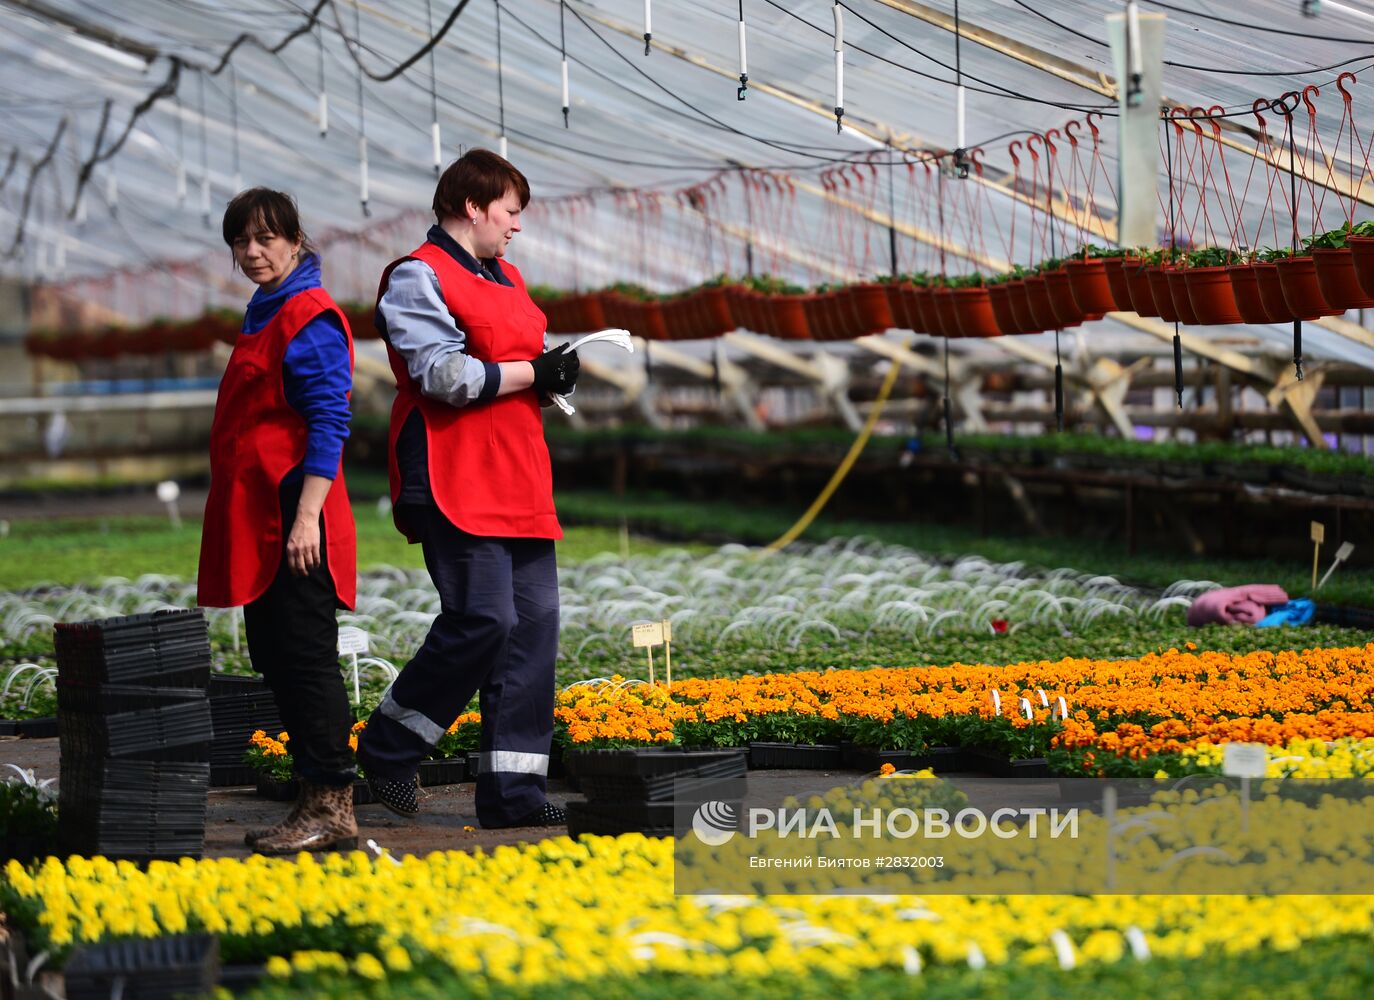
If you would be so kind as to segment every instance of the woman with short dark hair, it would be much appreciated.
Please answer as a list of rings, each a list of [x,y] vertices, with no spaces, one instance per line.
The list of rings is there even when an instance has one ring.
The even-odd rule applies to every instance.
[[[389,447],[394,521],[412,543],[419,542],[442,604],[427,636],[371,716],[358,747],[358,760],[377,800],[401,816],[416,814],[415,777],[420,762],[479,690],[482,734],[475,809],[483,827],[565,825],[565,812],[547,801],[545,792],[553,725],[554,671],[560,620],[554,542],[562,536],[553,503],[550,466],[540,410],[552,393],[568,394],[577,380],[578,360],[564,348],[545,351],[545,317],[530,299],[518,269],[502,260],[531,195],[527,180],[510,162],[490,151],[475,149],[449,166],[439,180],[433,202],[436,221],[423,245],[386,268],[380,283],[377,318],[397,381]]]
[[[342,312],[321,285],[319,257],[303,230],[291,196],[259,186],[236,195],[225,211],[222,230],[236,267],[257,285],[221,383],[211,433],[211,484],[204,517],[197,602],[210,607],[242,607],[250,659],[270,687],[287,730],[299,792],[295,806],[279,824],[246,835],[244,840],[262,854],[356,848],[357,830],[352,808],[353,760],[348,741],[352,719],[337,655],[336,607],[353,608],[356,591],[355,530],[340,461],[349,423],[353,356],[352,334]]]

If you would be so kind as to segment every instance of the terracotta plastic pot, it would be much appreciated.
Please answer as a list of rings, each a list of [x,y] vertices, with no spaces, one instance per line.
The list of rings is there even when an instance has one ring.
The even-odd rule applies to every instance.
[[[1003,334],[1021,334],[1029,331],[1023,329],[1016,317],[1011,300],[1011,292],[1005,283],[988,286],[989,301],[999,328]]]
[[[851,336],[859,336],[881,332],[895,326],[892,312],[888,304],[885,285],[874,283],[860,283],[849,286],[846,292],[858,324],[858,330]]]
[[[1348,248],[1320,249],[1311,250],[1319,288],[1323,297],[1332,307],[1342,310],[1369,308],[1374,307],[1374,297],[1364,291],[1356,274],[1352,251]]]
[[[963,336],[985,338],[1003,335],[993,310],[987,288],[982,287],[956,289],[953,296],[958,325]]]
[[[810,336],[813,340],[824,341],[838,339],[840,335],[840,326],[834,305],[834,292],[824,292],[808,296],[803,304]]]
[[[1061,328],[1080,325],[1088,318],[1100,318],[1100,315],[1089,317],[1079,307],[1073,296],[1070,279],[1066,270],[1059,269],[1042,272],[1048,290],[1051,307]]]
[[[1036,275],[1023,278],[1024,295],[1036,330],[1045,331],[1060,328],[1060,322],[1051,302],[1050,295],[1044,276]]]
[[[1181,322],[1188,325],[1199,325],[1200,322],[1191,302],[1188,291],[1186,277],[1186,269],[1176,268],[1165,268],[1166,281],[1172,302]]]
[[[1166,322],[1183,322],[1174,304],[1170,291],[1165,267],[1161,265],[1152,265],[1144,268],[1150,292],[1154,302],[1155,314]]]
[[[1106,259],[1098,258],[1067,260],[1063,266],[1068,275],[1073,298],[1086,319],[1099,319],[1106,313],[1117,309],[1114,294],[1107,277]]]
[[[963,336],[958,321],[958,315],[955,305],[954,290],[947,288],[938,288],[932,291],[932,297],[936,307],[939,327],[938,335],[948,338],[957,338]]]
[[[1278,268],[1274,262],[1257,262],[1252,266],[1261,300],[1267,313],[1272,316],[1279,316],[1281,322],[1289,322],[1296,317],[1284,296],[1278,273]]]
[[[717,286],[700,288],[695,295],[703,315],[702,337],[711,338],[732,330],[739,325],[732,315],[729,298],[725,288]]]
[[[1031,311],[1025,288],[1025,279],[1017,279],[1004,284],[1008,294],[1007,301],[1021,333],[1035,333],[1045,329],[1037,324],[1036,320]]]
[[[801,295],[779,294],[764,297],[768,310],[771,314],[770,328],[767,332],[776,337],[787,340],[806,340],[811,338],[806,319],[804,302],[809,296]]]
[[[696,338],[699,334],[700,323],[699,316],[694,304],[688,296],[669,300],[662,303],[661,311],[668,340],[684,340]]]
[[[1188,296],[1198,323],[1202,325],[1221,325],[1236,324],[1245,322],[1238,308],[1230,277],[1225,266],[1189,268],[1183,272]]]
[[[1362,291],[1367,295],[1374,295],[1374,237],[1347,236],[1346,246],[1351,252],[1353,266]]]
[[[1275,323],[1292,320],[1284,305],[1281,315],[1272,312],[1260,293],[1257,265],[1230,265],[1224,269],[1231,282],[1237,308],[1244,322],[1250,324]]]
[[[916,309],[916,314],[921,324],[920,331],[933,336],[941,335],[941,327],[935,303],[932,289],[927,286],[913,286],[912,296],[908,298],[908,309],[914,304]]]
[[[1276,261],[1278,277],[1284,299],[1293,313],[1301,320],[1311,320],[1343,311],[1332,307],[1323,296],[1317,280],[1315,261],[1310,257],[1295,257]]]
[[[1140,317],[1157,317],[1161,314],[1155,302],[1149,279],[1149,269],[1159,265],[1148,265],[1141,262],[1122,265],[1122,271],[1126,279],[1132,308]]]
[[[903,295],[902,282],[893,281],[887,283],[883,286],[887,297],[889,310],[892,316],[893,326],[899,329],[915,329],[912,325],[912,319],[908,314],[906,301]]]
[[[1104,259],[1104,272],[1118,310],[1132,312],[1133,308],[1125,267],[1139,267],[1140,258],[1131,256]]]

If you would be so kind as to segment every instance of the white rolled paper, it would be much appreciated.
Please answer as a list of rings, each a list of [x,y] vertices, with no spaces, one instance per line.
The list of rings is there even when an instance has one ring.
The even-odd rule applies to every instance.
[[[321,91],[318,96],[318,119],[319,129],[321,136],[326,135],[328,127],[328,107],[327,92]]]
[[[738,42],[740,74],[743,75],[747,74],[747,60],[746,31],[745,22],[741,19],[738,23]]]
[[[437,169],[442,167],[442,154],[440,125],[437,120],[432,122],[431,128],[432,150],[433,161],[434,165]]]
[[[506,137],[504,134],[500,137],[499,144],[499,152],[502,158],[508,158],[508,146]]]
[[[956,149],[965,149],[965,88],[962,84],[956,88]]]
[[[368,164],[367,142],[365,137],[359,136],[359,181],[360,201],[365,204],[369,199],[369,187]]]
[[[835,108],[843,108],[844,104],[844,71],[843,52],[838,49],[835,53],[835,78],[836,82],[835,87],[836,92],[835,97]]]
[[[570,108],[569,72],[567,59],[565,57],[561,63],[562,91],[562,107],[566,109]]]
[[[842,51],[843,45],[843,13],[840,4],[836,2],[833,6],[834,27],[833,38],[834,51],[838,52]]]
[[[176,195],[179,207],[184,207],[187,196],[187,177],[185,164],[179,161],[176,168]]]

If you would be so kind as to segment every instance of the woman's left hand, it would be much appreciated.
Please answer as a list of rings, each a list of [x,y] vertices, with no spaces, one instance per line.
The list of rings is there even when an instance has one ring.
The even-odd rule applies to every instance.
[[[310,519],[296,518],[287,541],[286,554],[289,569],[297,576],[305,576],[321,564],[321,534],[317,517]]]

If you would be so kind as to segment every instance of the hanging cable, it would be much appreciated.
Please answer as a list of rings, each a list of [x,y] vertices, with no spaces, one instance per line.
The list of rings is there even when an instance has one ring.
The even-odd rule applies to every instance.
[[[328,129],[328,98],[326,88],[324,38],[323,24],[318,24],[317,29],[318,75],[317,91],[318,95],[318,104],[317,117],[320,137],[326,137]]]
[[[843,21],[842,8],[838,0],[833,5],[834,28],[833,41],[835,57],[835,108],[836,130],[838,135],[842,130],[842,120],[844,113],[844,99],[843,88],[844,80]]]
[[[651,20],[651,0],[644,0],[644,30],[643,37],[645,45],[644,51],[644,55],[648,56],[651,51],[652,25]]]
[[[562,112],[565,128],[569,128],[570,98],[568,62],[566,48],[566,32],[565,28],[566,0],[560,0],[560,11],[559,15],[562,97]]]
[[[1174,176],[1172,166],[1172,146],[1170,134],[1170,123],[1165,115],[1164,124],[1166,147],[1166,164],[1169,182],[1169,263],[1173,263],[1176,240],[1175,219],[1176,204]],[[1174,322],[1175,330],[1172,344],[1174,359],[1174,377],[1177,407],[1182,410],[1184,393],[1181,338],[1179,330],[1179,322],[1177,317]]]
[[[954,0],[955,75],[956,115],[956,140],[954,166],[960,179],[966,179],[968,175],[968,165],[966,153],[965,116],[965,90],[962,80],[961,51],[961,41],[962,31],[958,0]]]
[[[1290,208],[1292,219],[1291,250],[1296,257],[1299,240],[1297,213],[1298,209],[1295,161],[1296,134],[1293,128],[1292,114],[1296,109],[1299,97],[1297,93],[1290,93],[1280,97],[1273,105],[1285,117],[1287,138],[1289,150],[1290,197]],[[1295,316],[1293,323],[1293,361],[1295,368],[1295,378],[1299,381],[1304,380],[1302,338],[1302,319]],[[1288,98],[1292,98],[1292,107],[1287,102]]]
[[[232,154],[233,173],[232,178],[232,190],[236,194],[243,189],[240,165],[240,153],[236,69],[231,62],[230,67],[229,95],[230,99]]]
[[[360,60],[358,66],[357,82],[359,165],[359,191],[361,210],[364,217],[370,217],[369,198],[368,145],[367,147],[364,83],[364,71]],[[354,37],[361,44],[360,4],[354,3],[355,20]]]
[[[748,84],[746,29],[744,15],[743,0],[739,0],[738,31],[739,75],[740,86],[737,90],[737,100],[745,101]]]
[[[440,175],[442,168],[442,151],[440,126],[438,115],[437,81],[435,48],[431,48],[429,54],[430,68],[431,124],[433,167],[436,177]],[[433,36],[432,0],[426,0],[427,28],[429,35]]]
[[[500,0],[494,0],[495,8],[495,24],[498,88],[498,102],[499,152],[502,158],[508,158],[507,153],[508,147],[505,126],[505,115],[503,77],[503,63],[501,33],[501,9]],[[646,0],[646,19],[648,1]]]

